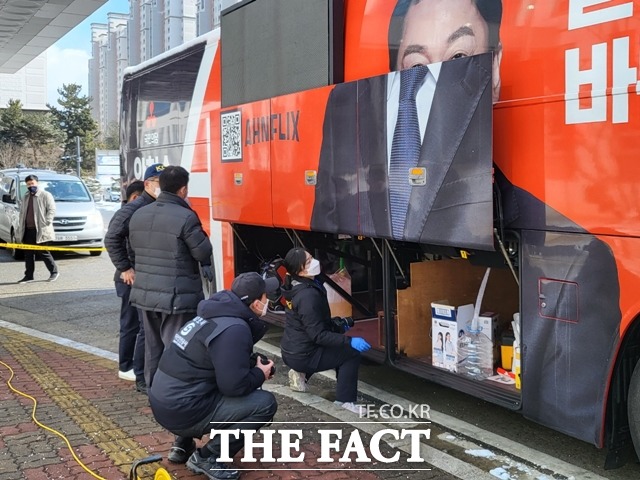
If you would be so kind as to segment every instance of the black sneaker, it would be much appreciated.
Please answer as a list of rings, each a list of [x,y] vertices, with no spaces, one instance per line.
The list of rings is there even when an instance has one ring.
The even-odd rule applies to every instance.
[[[34,279],[26,276],[17,282],[17,283],[21,284],[22,283],[29,283],[34,282]]]
[[[47,281],[49,282],[53,282],[57,280],[59,276],[59,273],[57,272],[55,273],[51,273],[51,274]]]
[[[167,458],[170,462],[178,464],[182,464],[186,463],[189,458],[196,450],[196,443],[192,439],[190,447],[186,448],[177,441],[174,442],[170,450]]]
[[[284,306],[278,303],[272,305],[270,301],[268,308],[268,311],[273,314],[284,315],[286,312]]]
[[[147,386],[145,381],[143,380],[136,380],[135,384],[136,388],[136,391],[145,394],[147,394]]]
[[[225,464],[217,461],[212,457],[204,458],[200,455],[199,451],[196,450],[187,461],[186,466],[192,472],[203,474],[210,479],[220,479],[233,480],[239,478],[239,472],[230,468]]]

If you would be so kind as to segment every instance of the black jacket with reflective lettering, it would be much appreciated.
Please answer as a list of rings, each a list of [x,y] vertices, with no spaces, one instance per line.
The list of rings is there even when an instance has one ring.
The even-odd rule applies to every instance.
[[[149,401],[155,417],[159,424],[171,431],[187,429],[200,422],[213,412],[214,407],[222,396],[238,397],[248,395],[262,385],[265,379],[262,371],[256,367],[251,367],[250,360],[254,343],[265,333],[265,324],[232,292],[225,290],[215,294],[209,299],[199,303],[198,316],[186,324],[176,335],[173,342],[163,353],[149,393]]]

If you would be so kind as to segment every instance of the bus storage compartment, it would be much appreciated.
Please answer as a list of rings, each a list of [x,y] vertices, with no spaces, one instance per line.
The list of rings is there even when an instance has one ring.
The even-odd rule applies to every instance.
[[[211,176],[213,217],[215,220],[264,226],[273,226],[272,213],[270,156],[270,142],[272,123],[269,99],[221,110],[217,122],[211,122],[214,131],[212,144],[215,174]]]
[[[427,365],[434,365],[433,349],[439,347],[433,343],[438,341],[438,331],[434,332],[432,323],[436,317],[432,313],[432,303],[455,309],[458,314],[463,305],[464,317],[468,317],[468,304],[473,310],[486,268],[482,266],[475,266],[463,259],[446,259],[410,263],[411,287],[397,291],[397,311],[398,319],[396,335],[399,355]],[[482,308],[495,312],[500,319],[496,332],[506,328],[514,313],[519,310],[519,290],[509,269],[492,268],[482,302]],[[496,335],[492,330],[491,338],[494,352]],[[455,342],[461,328],[456,324]],[[446,332],[443,332],[443,349],[445,346]],[[494,361],[498,357],[494,353]],[[453,324],[450,331],[453,332]]]

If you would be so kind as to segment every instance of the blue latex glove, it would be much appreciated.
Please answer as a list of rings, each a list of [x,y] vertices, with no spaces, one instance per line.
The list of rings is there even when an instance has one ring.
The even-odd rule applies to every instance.
[[[370,349],[371,347],[363,338],[359,337],[352,337],[351,340],[351,347],[360,352],[364,352]]]
[[[214,278],[213,272],[212,271],[210,265],[201,265],[201,267],[202,275],[210,282],[212,282]]]

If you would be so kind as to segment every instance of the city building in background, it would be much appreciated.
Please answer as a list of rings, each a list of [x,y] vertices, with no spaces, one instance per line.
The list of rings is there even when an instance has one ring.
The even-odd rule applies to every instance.
[[[10,100],[20,100],[23,110],[40,110],[44,111],[48,110],[46,105],[47,101],[47,60],[46,53],[44,51],[15,73],[0,73],[0,109],[5,108]]]
[[[141,63],[215,28],[219,27],[221,11],[240,0],[131,0],[129,13],[109,13],[107,23],[92,23],[92,57],[89,61],[89,95],[92,99],[92,108],[93,118],[98,122],[100,131],[104,133],[108,131],[110,125],[118,121],[118,113],[124,68]]]
[[[109,13],[107,24],[94,23],[91,25],[92,43],[92,57],[89,61],[89,94],[94,118],[100,125],[101,131],[105,132],[110,122],[117,121],[123,70],[129,65],[128,48],[128,31],[127,26],[129,19],[129,14]]]
[[[19,100],[24,110],[47,110],[47,64],[46,49],[54,43],[104,4],[108,0],[62,0],[12,1],[0,0],[0,109],[5,108],[10,100]]]

